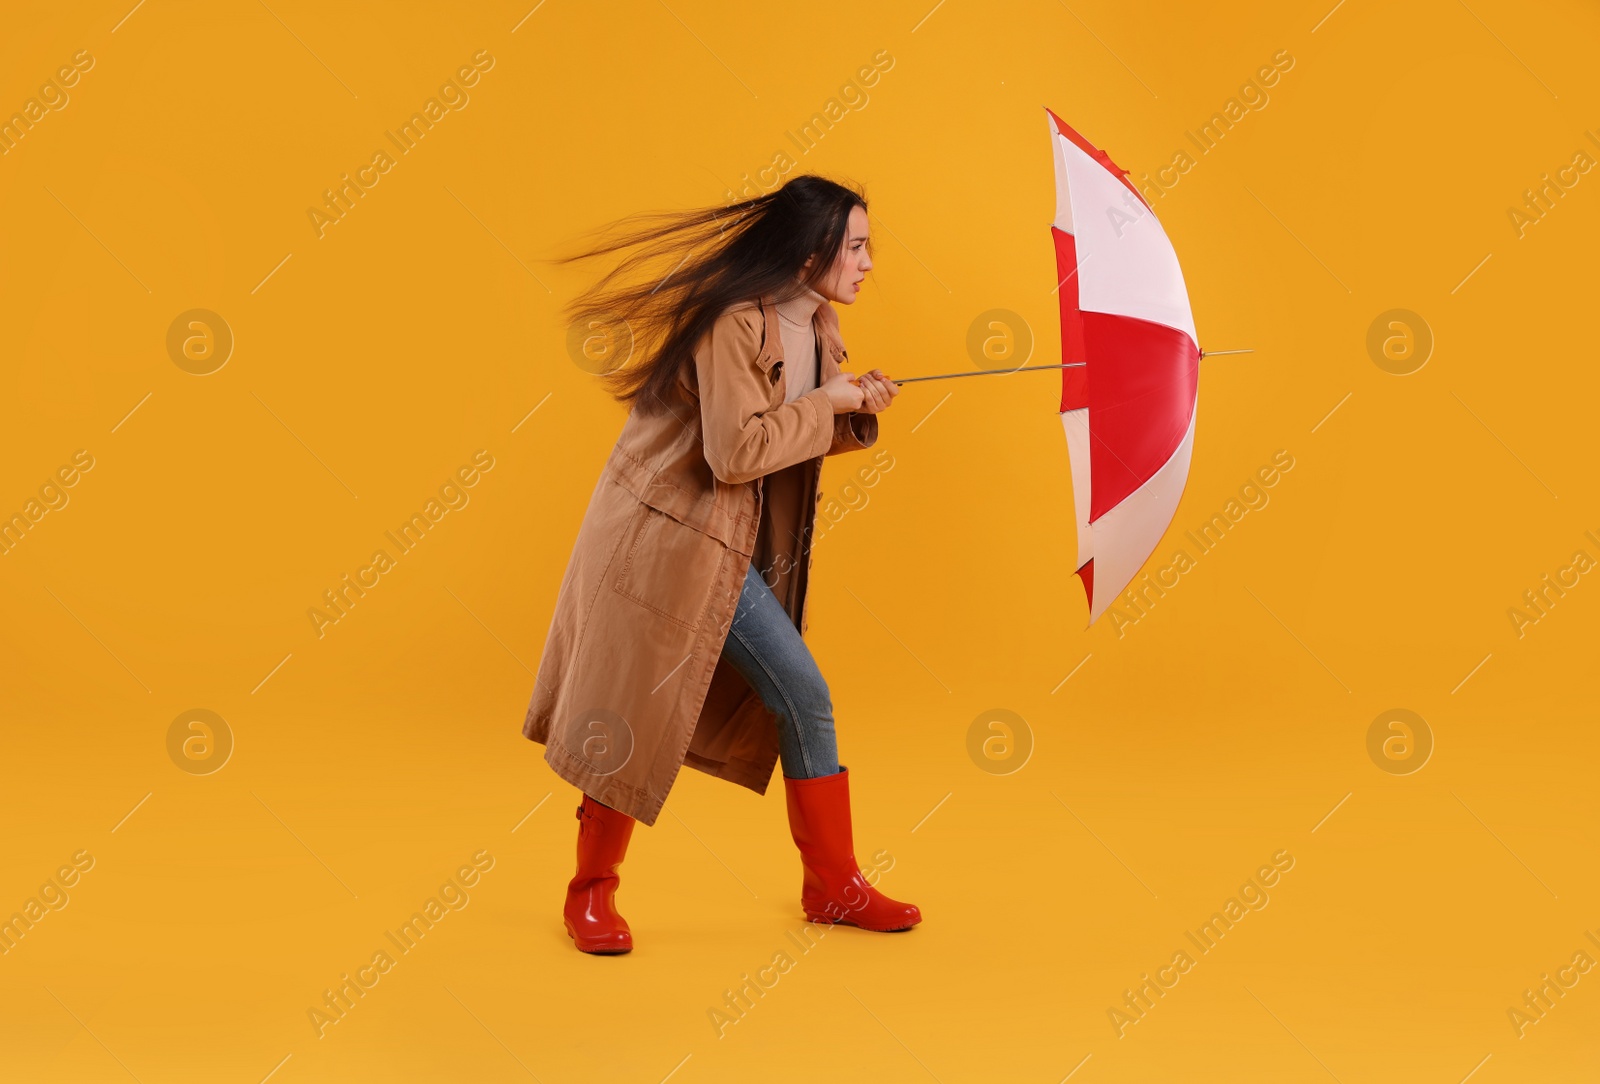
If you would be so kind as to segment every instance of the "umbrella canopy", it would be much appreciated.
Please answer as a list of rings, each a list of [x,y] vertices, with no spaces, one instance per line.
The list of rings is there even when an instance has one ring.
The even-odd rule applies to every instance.
[[[1060,412],[1068,446],[1077,523],[1078,573],[1087,592],[1092,625],[1139,572],[1171,522],[1188,477],[1194,436],[1200,352],[1186,288],[1175,252],[1151,208],[1111,158],[1047,109],[1054,156],[1057,201],[1052,231],[1057,259],[1063,361]]]

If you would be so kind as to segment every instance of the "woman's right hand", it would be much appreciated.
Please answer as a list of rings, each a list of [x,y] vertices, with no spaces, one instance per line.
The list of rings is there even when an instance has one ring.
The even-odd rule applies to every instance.
[[[852,380],[853,374],[841,371],[823,382],[820,387],[828,395],[834,415],[860,410],[864,400],[864,391]]]

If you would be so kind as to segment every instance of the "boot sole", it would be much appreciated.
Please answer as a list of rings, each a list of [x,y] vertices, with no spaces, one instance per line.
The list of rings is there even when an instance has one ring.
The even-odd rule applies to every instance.
[[[887,927],[876,927],[865,925],[847,918],[839,918],[825,913],[815,913],[807,911],[806,916],[809,921],[816,922],[821,922],[831,925],[846,925],[873,932],[901,932],[914,928],[921,920],[901,926]]]
[[[579,951],[593,955],[622,955],[632,951],[632,945],[625,947],[585,948],[578,942],[574,933],[568,928],[569,938],[573,940]]]

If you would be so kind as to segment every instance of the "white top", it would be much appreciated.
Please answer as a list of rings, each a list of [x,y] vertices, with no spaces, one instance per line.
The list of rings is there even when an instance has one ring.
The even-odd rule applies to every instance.
[[[804,286],[802,294],[776,305],[785,361],[784,370],[786,382],[785,401],[790,402],[817,388],[820,369],[820,339],[812,323],[817,307],[825,301],[823,294]]]

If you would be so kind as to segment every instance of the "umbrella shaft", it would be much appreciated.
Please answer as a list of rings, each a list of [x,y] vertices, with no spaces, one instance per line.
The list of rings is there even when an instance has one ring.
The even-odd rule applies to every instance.
[[[941,374],[900,379],[891,381],[897,385],[911,382],[980,375],[986,375],[1048,369],[1061,369],[1075,367],[1084,367],[1085,362],[1048,365],[1031,366]],[[1253,349],[1242,350],[1204,351],[1201,356],[1250,353]]]
[[[983,370],[979,371],[950,373],[899,379],[892,382],[898,385],[911,382],[942,379],[980,375],[985,375],[1047,369],[1059,369],[1071,367],[1082,367],[1087,363],[1063,363],[1052,365],[1029,366],[1016,368]]]

